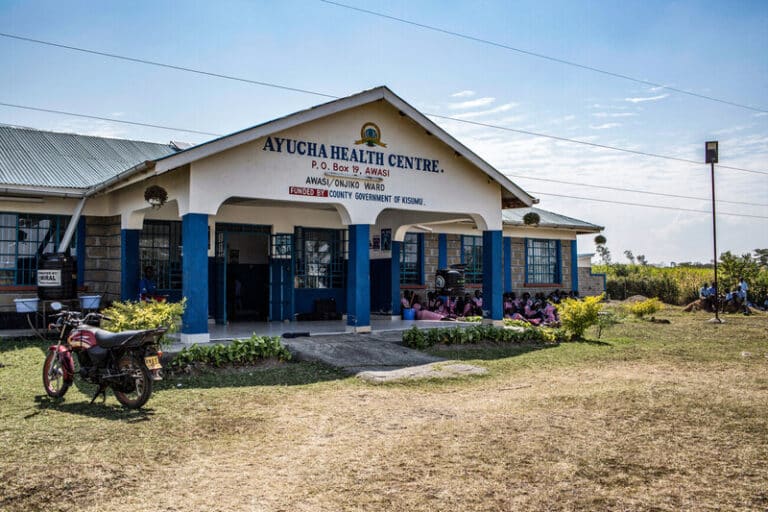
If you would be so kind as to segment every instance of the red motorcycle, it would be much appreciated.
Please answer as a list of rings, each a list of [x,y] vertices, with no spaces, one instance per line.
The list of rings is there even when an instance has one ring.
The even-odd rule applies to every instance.
[[[88,313],[84,318],[80,312],[64,310],[55,315],[56,322],[49,327],[59,330],[58,343],[49,347],[43,370],[43,383],[47,395],[53,398],[63,397],[73,382],[76,375],[86,381],[99,386],[90,403],[101,394],[106,401],[106,388],[111,387],[118,401],[128,409],[141,408],[150,398],[154,381],[162,380],[162,367],[160,360],[162,352],[158,350],[159,340],[167,329],[163,327],[149,330],[132,330],[114,333],[99,328],[101,320],[108,318],[98,313]]]

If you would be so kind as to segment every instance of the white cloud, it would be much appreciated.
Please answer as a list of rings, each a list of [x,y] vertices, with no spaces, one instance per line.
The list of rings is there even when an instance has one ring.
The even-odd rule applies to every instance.
[[[483,97],[472,100],[462,102],[458,103],[453,103],[449,104],[449,108],[454,109],[466,109],[487,106],[491,104],[496,100],[492,97]]]
[[[463,90],[452,94],[451,97],[458,98],[473,97],[476,93],[476,92],[472,90]]]
[[[631,112],[597,112],[592,114],[592,116],[600,118],[615,118],[630,117],[637,116],[637,113]]]
[[[458,114],[453,117],[464,119],[484,116],[508,111],[517,106],[519,104],[512,102],[510,102],[491,109],[478,111],[472,111]]]
[[[647,97],[639,97],[625,98],[625,101],[632,103],[639,103],[653,101],[657,101],[668,97],[670,94],[664,94],[655,96]]]
[[[590,128],[594,130],[600,130],[609,129],[621,126],[621,123],[603,123],[605,124],[597,125],[590,125]]]
[[[761,117],[768,116],[768,112],[758,112],[753,115],[753,117]]]

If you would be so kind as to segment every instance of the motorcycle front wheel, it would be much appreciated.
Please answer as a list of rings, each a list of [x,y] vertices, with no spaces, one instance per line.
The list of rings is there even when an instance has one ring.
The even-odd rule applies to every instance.
[[[145,365],[132,363],[121,367],[121,370],[128,371],[130,375],[122,386],[113,388],[116,399],[124,406],[129,409],[137,409],[143,406],[148,400],[152,392],[152,381],[150,372]]]
[[[44,363],[43,370],[43,382],[45,391],[48,396],[52,398],[60,398],[65,395],[71,384],[71,382],[66,381],[64,377],[64,371],[62,359],[59,352],[55,351],[49,351]]]

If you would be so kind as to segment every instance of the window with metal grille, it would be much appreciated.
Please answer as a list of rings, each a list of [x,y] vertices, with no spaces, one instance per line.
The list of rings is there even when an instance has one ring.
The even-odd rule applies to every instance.
[[[548,240],[526,239],[526,283],[533,284],[551,284],[560,283],[561,278],[560,273],[560,242],[557,240]]]
[[[40,255],[55,252],[69,222],[69,217],[54,215],[20,214],[13,213],[0,213],[0,286],[18,286],[36,285],[36,277]],[[76,257],[76,235],[70,245],[70,253]]]
[[[295,276],[296,288],[345,288],[345,260],[347,248],[346,244],[347,230],[341,230],[308,228],[296,227],[295,232]]]
[[[470,284],[482,284],[483,276],[483,243],[482,236],[463,236],[461,237],[462,255],[461,260],[465,267],[465,283]]]
[[[271,237],[271,257],[274,259],[289,259],[292,257],[293,249],[293,234],[287,233],[280,234],[276,234]]]
[[[183,224],[179,221],[164,221],[146,220],[141,231],[139,244],[140,252],[140,271],[143,277],[144,269],[148,266],[152,266],[154,270],[154,279],[158,290],[180,290],[182,286],[182,257],[181,252],[182,240],[181,233]]]
[[[401,249],[400,258],[400,284],[406,284],[419,285],[423,284],[422,265],[422,253],[423,237],[416,233],[406,233]]]

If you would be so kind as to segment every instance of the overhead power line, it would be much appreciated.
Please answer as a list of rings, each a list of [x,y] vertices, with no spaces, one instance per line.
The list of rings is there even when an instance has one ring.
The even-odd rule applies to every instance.
[[[540,195],[550,196],[573,199],[613,204],[650,208],[678,211],[691,212],[697,213],[712,214],[712,210],[700,210],[677,207],[654,205],[645,204],[641,203],[625,202],[611,200],[592,198],[545,192],[528,190],[529,193]],[[718,212],[717,215],[734,216],[761,219],[768,219],[768,216],[753,215],[723,212]]]
[[[479,126],[528,135],[594,147],[644,156],[682,162],[701,166],[702,162],[683,158],[653,153],[585,141],[536,132],[475,121],[473,121],[436,114],[427,113],[428,116]],[[768,171],[760,171],[718,164],[718,168],[727,169],[758,174],[768,175]]]
[[[308,94],[333,99],[338,99],[342,97],[306,89],[286,86],[269,82],[260,81],[169,64],[73,46],[4,33],[0,32],[0,37],[4,37],[33,43],[81,52],[111,58],[198,74],[206,76],[236,81],[255,85]],[[425,113],[425,115],[437,118],[479,126],[566,142],[639,155],[688,163],[702,166],[702,162],[665,155],[634,150],[552,135],[507,127],[436,114]],[[727,169],[751,173],[768,175],[768,172],[723,165],[718,166],[722,169]]]
[[[572,61],[531,51],[490,40],[398,17],[330,0],[319,0],[324,3],[383,18],[424,29],[516,52],[525,55],[613,77],[669,91],[757,112],[768,112],[768,110],[695,92],[666,85],[595,67],[582,64]]]
[[[142,126],[168,130],[216,136],[221,136],[221,134],[181,128],[172,127],[155,124],[116,119],[51,109],[47,109],[0,102],[0,106],[10,107],[85,118],[101,120],[125,124]],[[690,209],[677,207],[672,207],[626,202],[581,197],[547,192],[529,191],[534,194],[575,199],[598,202],[643,207],[670,210],[700,213],[711,213],[711,211]],[[763,219],[768,219],[768,217],[755,215],[722,212],[718,215],[734,216]],[[627,189],[615,188],[616,190],[635,192],[639,192],[656,195],[668,195],[674,197],[679,197],[669,194],[656,193]],[[572,184],[577,183],[567,182],[557,180],[543,179],[535,178],[539,181],[551,181]],[[727,201],[719,201],[740,204],[752,204]],[[615,187],[598,187],[601,188],[613,188]],[[523,175],[518,177],[526,178]],[[757,206],[761,205],[753,204]]]
[[[641,190],[628,188],[607,186],[567,181],[548,178],[510,174],[505,174],[506,176],[519,179],[526,179],[539,182],[547,182],[609,190],[644,194],[658,196],[696,200],[711,201],[710,197],[701,197],[681,195]],[[726,203],[730,204],[751,206],[768,207],[768,204],[762,203],[756,203],[736,201],[732,201],[718,199],[717,203]]]
[[[84,48],[41,40],[0,32],[0,37],[4,37],[49,46],[96,55],[142,64],[166,68],[198,74],[206,76],[257,85],[270,87],[334,99],[338,99],[338,96],[326,94],[320,92],[286,86],[218,73],[149,60]]]
[[[154,128],[173,131],[215,136],[221,136],[221,134],[190,129],[181,128],[141,122],[124,120],[98,116],[51,109],[22,105],[0,102],[0,106],[57,114],[92,119],[100,120],[117,123]]]

